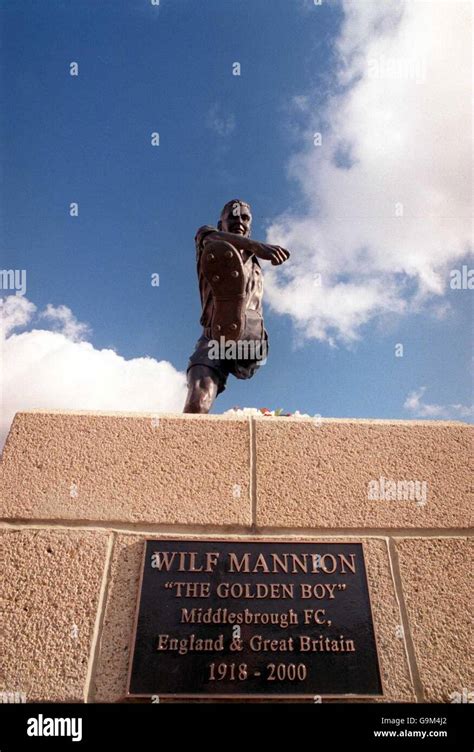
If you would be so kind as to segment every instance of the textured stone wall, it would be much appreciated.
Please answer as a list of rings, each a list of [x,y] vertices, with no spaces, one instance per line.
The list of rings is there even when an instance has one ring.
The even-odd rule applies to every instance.
[[[1,471],[1,512],[0,537],[4,552],[2,594],[5,628],[4,664],[0,678],[3,691],[24,693],[28,701],[120,701],[124,696],[143,542],[149,537],[213,538],[256,540],[260,537],[316,541],[363,541],[385,700],[449,702],[473,689],[469,669],[469,614],[472,549],[469,487],[472,428],[463,423],[422,421],[323,420],[298,418],[115,414],[31,411],[16,415],[4,450]],[[374,481],[388,489],[390,481],[418,481],[416,498],[372,498]]]

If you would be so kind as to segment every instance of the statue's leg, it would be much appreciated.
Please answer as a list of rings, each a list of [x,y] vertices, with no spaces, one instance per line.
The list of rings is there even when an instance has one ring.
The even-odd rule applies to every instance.
[[[183,413],[200,413],[204,414],[208,413],[212,406],[217,395],[219,386],[219,376],[217,371],[204,365],[197,364],[189,368],[187,375],[188,393]]]
[[[242,333],[245,322],[245,305],[246,297],[245,293],[247,278],[240,252],[232,244],[222,241],[218,241],[207,244],[201,258],[201,269],[212,291],[214,305],[211,326],[212,338],[219,341],[222,336],[227,341],[238,341]]]

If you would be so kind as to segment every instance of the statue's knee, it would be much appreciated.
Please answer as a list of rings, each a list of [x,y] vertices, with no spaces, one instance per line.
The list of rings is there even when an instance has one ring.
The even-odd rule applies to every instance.
[[[190,373],[188,379],[188,396],[185,409],[186,412],[201,413],[207,413],[211,408],[217,392],[217,386],[213,378],[209,375],[197,372],[199,373]]]
[[[198,382],[197,382],[199,390],[204,394],[212,394],[215,389],[217,388],[215,382],[213,378],[209,376],[204,376],[199,378]]]
[[[200,414],[208,412],[199,400],[193,399],[189,399],[186,403],[184,412],[191,413],[196,413]]]
[[[208,377],[202,378],[193,396],[196,404],[199,408],[199,412],[208,412],[212,405],[215,395],[214,382]]]

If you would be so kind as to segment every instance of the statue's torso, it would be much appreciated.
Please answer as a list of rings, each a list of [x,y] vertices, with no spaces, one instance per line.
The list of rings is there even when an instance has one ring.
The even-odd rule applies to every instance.
[[[253,253],[246,261],[243,252],[235,246],[241,252],[244,263],[244,271],[246,278],[245,292],[246,298],[246,309],[257,311],[263,319],[263,273],[257,258]],[[202,312],[200,322],[205,329],[211,325],[214,304],[212,291],[208,282],[204,276],[201,269],[201,259],[203,248],[202,242],[207,233],[218,231],[216,227],[204,226],[197,231],[196,238],[196,250],[197,270],[202,308]]]

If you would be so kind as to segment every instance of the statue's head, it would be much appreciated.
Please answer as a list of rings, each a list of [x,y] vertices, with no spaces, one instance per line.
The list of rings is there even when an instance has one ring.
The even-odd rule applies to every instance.
[[[225,204],[221,212],[220,218],[217,226],[220,231],[238,234],[246,237],[250,236],[252,218],[250,205],[246,202],[239,199],[233,199]]]

